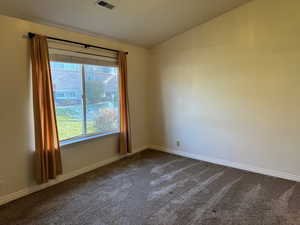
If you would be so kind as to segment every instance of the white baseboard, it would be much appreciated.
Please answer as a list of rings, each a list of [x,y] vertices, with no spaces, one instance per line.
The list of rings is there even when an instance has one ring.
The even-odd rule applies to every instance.
[[[208,162],[216,164],[225,166],[239,169],[256,173],[284,179],[289,180],[300,182],[300,176],[292,174],[285,172],[269,169],[254,166],[230,161],[216,158],[207,157],[200,154],[189,153],[189,152],[175,150],[167,148],[160,146],[155,145],[150,147],[150,149],[152,149],[170,153],[173,154],[183,156],[185,157],[194,159]]]
[[[149,148],[148,146],[144,146],[144,147],[137,149],[135,149],[133,153],[131,153],[124,155],[116,156],[96,163],[85,167],[57,177],[57,179],[51,181],[45,184],[39,185],[30,186],[15,192],[2,196],[0,196],[0,205],[2,205],[17,199],[33,193],[49,187],[77,176],[96,169],[103,166],[111,163],[121,159],[137,153],[145,150]]]

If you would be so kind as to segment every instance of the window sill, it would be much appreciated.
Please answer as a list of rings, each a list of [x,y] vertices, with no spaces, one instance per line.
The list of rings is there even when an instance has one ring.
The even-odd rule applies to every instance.
[[[103,137],[114,135],[116,135],[120,133],[119,131],[114,131],[116,132],[112,132],[100,134],[90,136],[80,137],[72,139],[66,140],[60,142],[60,147],[62,147],[78,143],[83,142],[85,142],[89,140],[96,139]]]

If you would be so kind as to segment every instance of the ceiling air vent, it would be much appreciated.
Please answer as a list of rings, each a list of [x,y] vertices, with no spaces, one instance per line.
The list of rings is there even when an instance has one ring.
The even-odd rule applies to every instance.
[[[112,10],[114,7],[115,9],[115,6],[105,1],[101,0],[97,1],[97,4],[102,7]]]

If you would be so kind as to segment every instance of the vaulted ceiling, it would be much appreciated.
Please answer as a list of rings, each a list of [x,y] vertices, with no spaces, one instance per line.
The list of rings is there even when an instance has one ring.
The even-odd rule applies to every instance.
[[[116,6],[112,11],[97,5],[95,0],[2,0],[0,3],[0,14],[26,19],[32,21],[45,23],[67,27],[80,31],[112,37],[119,40],[147,47],[150,47],[169,39],[175,35],[207,21],[221,14],[245,3],[251,0],[108,0],[106,1]]]

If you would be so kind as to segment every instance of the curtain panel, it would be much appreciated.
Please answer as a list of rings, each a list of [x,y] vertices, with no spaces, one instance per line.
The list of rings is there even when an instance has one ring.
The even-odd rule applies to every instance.
[[[131,135],[130,121],[129,104],[128,92],[127,75],[127,58],[125,53],[121,51],[118,55],[118,62],[120,81],[120,86],[119,90],[120,94],[120,153],[123,154],[130,153],[132,152]]]
[[[31,50],[32,72],[33,93],[34,111],[35,133],[35,139],[36,177],[38,183],[46,183],[50,179],[54,179],[57,175],[62,174],[62,165],[60,148],[59,143],[55,109],[52,86],[52,82],[49,57],[47,38],[40,35],[35,35],[31,40]]]

